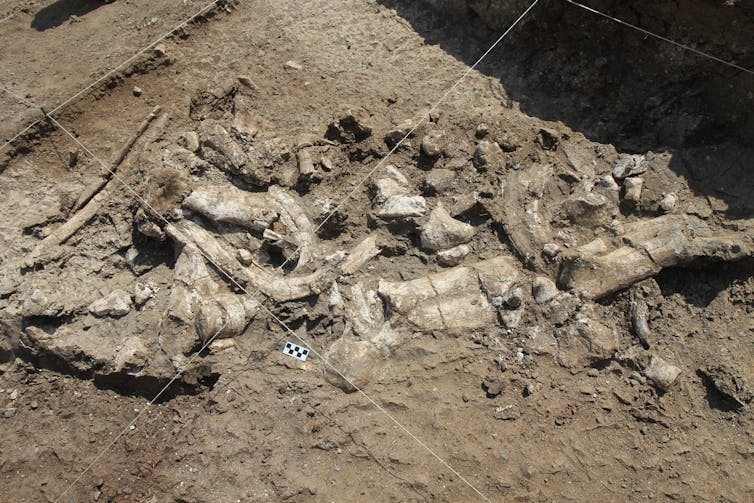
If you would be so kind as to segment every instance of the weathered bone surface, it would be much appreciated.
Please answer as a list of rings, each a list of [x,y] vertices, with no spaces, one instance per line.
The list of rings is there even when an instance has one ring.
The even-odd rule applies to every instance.
[[[629,286],[641,280],[657,274],[662,268],[682,264],[698,258],[709,258],[729,261],[739,259],[751,254],[753,249],[751,239],[740,233],[734,233],[713,235],[709,226],[701,219],[687,215],[668,215],[625,225],[625,233],[621,238],[622,243],[617,246],[603,239],[598,239],[579,248],[565,257],[559,280],[563,287],[571,289],[586,298],[598,299]]]
[[[428,330],[457,330],[478,328],[495,322],[496,312],[490,301],[492,297],[505,297],[520,275],[513,259],[501,256],[468,266],[461,266],[406,282],[380,281],[378,291],[392,309],[403,315],[418,328]]]
[[[280,217],[265,195],[243,191],[232,186],[222,185],[223,186],[203,186],[196,189],[184,200],[183,205],[190,210],[200,214],[214,221],[232,224],[255,231],[262,231],[268,228]]]
[[[534,164],[527,168],[509,172],[498,195],[492,203],[484,204],[495,220],[500,221],[515,250],[523,260],[536,265],[539,269],[547,269],[541,257],[541,251],[544,245],[552,241],[552,233],[549,216],[542,213],[544,209],[540,202],[546,184],[552,173],[552,168],[546,165]]]
[[[365,289],[362,282],[352,286],[347,296],[347,303],[343,298],[335,282],[330,294],[330,306],[338,305],[343,310],[347,321],[344,334],[330,346],[324,356],[330,364],[327,368],[327,379],[334,385],[346,391],[351,392],[368,384],[379,370],[381,364],[402,339],[400,330],[396,329],[390,321],[385,320],[383,302],[374,290]]]

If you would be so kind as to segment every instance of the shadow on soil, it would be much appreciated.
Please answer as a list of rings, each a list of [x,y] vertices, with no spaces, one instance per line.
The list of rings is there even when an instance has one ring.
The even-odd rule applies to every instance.
[[[717,209],[730,218],[754,217],[754,200],[749,193],[754,181],[754,76],[729,68],[648,37],[560,1],[542,1],[476,69],[501,82],[510,105],[529,115],[548,121],[560,122],[596,142],[612,144],[620,151],[629,153],[672,152],[671,168],[689,181],[693,192],[724,201]],[[748,31],[754,24],[747,11],[727,9],[718,4],[696,0],[685,3],[661,2],[648,14],[639,11],[641,7],[608,1],[591,3],[662,34],[673,35],[667,31],[677,22],[687,33],[722,32],[724,42],[711,47],[699,46],[746,66],[754,66],[754,51]],[[378,0],[382,4],[395,10],[429,43],[471,66],[514,19],[494,21],[504,28],[489,30],[490,19],[481,20],[471,9],[463,16],[451,16],[420,1]],[[734,45],[737,52],[726,54],[726,44]]]
[[[61,25],[73,16],[83,16],[109,2],[102,0],[59,0],[40,10],[34,17],[31,23],[31,27],[38,31],[44,31]]]

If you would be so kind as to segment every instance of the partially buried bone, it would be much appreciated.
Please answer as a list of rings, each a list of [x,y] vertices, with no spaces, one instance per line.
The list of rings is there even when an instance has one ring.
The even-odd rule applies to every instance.
[[[315,243],[314,228],[295,196],[276,186],[271,186],[266,193],[254,193],[240,190],[234,187],[218,186],[204,186],[194,190],[183,202],[184,207],[209,219],[216,222],[232,224],[254,231],[267,232],[266,236],[273,241],[282,241],[293,246],[284,246],[289,252],[298,248],[297,268],[309,263],[313,260],[313,247]],[[280,224],[274,229],[270,229],[274,224]]]
[[[587,299],[598,299],[629,286],[641,280],[657,274],[662,268],[687,263],[696,258],[708,258],[728,261],[739,259],[752,254],[754,247],[746,233],[737,232],[713,235],[712,231],[704,221],[696,217],[685,215],[668,215],[625,225],[625,233],[621,238],[623,244],[618,245],[600,238],[578,248],[573,252],[565,255],[559,278],[562,287],[573,290]]]
[[[518,278],[518,270],[513,259],[504,256],[500,256],[468,266],[461,266],[410,281],[400,282],[380,281],[378,291],[392,309],[403,315],[420,329],[433,330],[445,329],[454,330],[478,328],[495,322],[497,313],[490,301],[494,298],[505,298]]]
[[[327,380],[344,391],[351,392],[366,385],[373,378],[379,366],[400,342],[400,335],[390,322],[384,319],[384,306],[376,292],[364,288],[360,282],[350,289],[345,312],[347,322],[344,334],[329,347],[324,356],[327,363]],[[340,292],[337,283],[334,283],[331,292]],[[338,303],[344,302],[341,296],[337,293]]]
[[[184,207],[192,211],[200,214],[214,221],[231,224],[255,231],[263,231],[271,226],[273,222],[277,220],[279,216],[275,208],[270,205],[267,197],[263,194],[243,191],[232,186],[205,186],[195,189],[183,202]]]

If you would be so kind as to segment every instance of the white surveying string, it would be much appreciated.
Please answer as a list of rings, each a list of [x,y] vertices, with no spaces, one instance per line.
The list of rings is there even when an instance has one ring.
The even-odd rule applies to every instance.
[[[184,20],[169,31],[161,35],[151,43],[120,64],[109,71],[101,77],[93,82],[70,97],[50,111],[46,114],[52,114],[60,110],[68,104],[109,77],[145,52],[151,49],[170,35],[206,12],[216,5],[219,0],[214,0],[192,15]],[[0,151],[42,121],[45,117],[35,120],[5,143],[0,147]]]
[[[692,52],[700,56],[744,72],[749,74],[754,75],[754,70],[743,67],[734,63],[731,63],[715,56],[657,34],[597,10],[593,8],[573,0],[564,0],[573,5],[581,8],[605,18],[660,40],[671,44],[682,49]]]

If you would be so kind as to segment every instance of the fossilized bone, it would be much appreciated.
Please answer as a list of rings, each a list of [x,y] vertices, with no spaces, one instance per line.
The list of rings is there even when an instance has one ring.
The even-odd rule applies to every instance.
[[[410,281],[398,282],[380,281],[378,291],[392,309],[403,315],[418,328],[428,330],[453,330],[478,328],[495,322],[497,313],[491,302],[495,298],[505,298],[519,276],[518,269],[513,258],[501,256],[468,266],[461,266]]]
[[[559,281],[562,286],[590,299],[598,299],[629,286],[641,280],[657,274],[662,268],[686,263],[699,258],[719,259],[728,261],[739,259],[752,254],[754,250],[751,238],[745,232],[733,232],[715,235],[708,225],[701,219],[687,215],[666,215],[652,219],[627,224],[618,244],[599,238],[564,256],[564,262],[560,272]]]
[[[62,245],[90,221],[99,211],[105,201],[109,199],[114,188],[111,186],[113,173],[118,169],[135,143],[146,130],[150,123],[156,118],[160,111],[160,107],[156,106],[144,120],[137,131],[120,150],[113,162],[111,168],[95,183],[83,191],[74,207],[77,210],[74,215],[44,238],[32,251],[25,260],[25,265],[30,268],[42,260],[46,250],[53,246]]]

